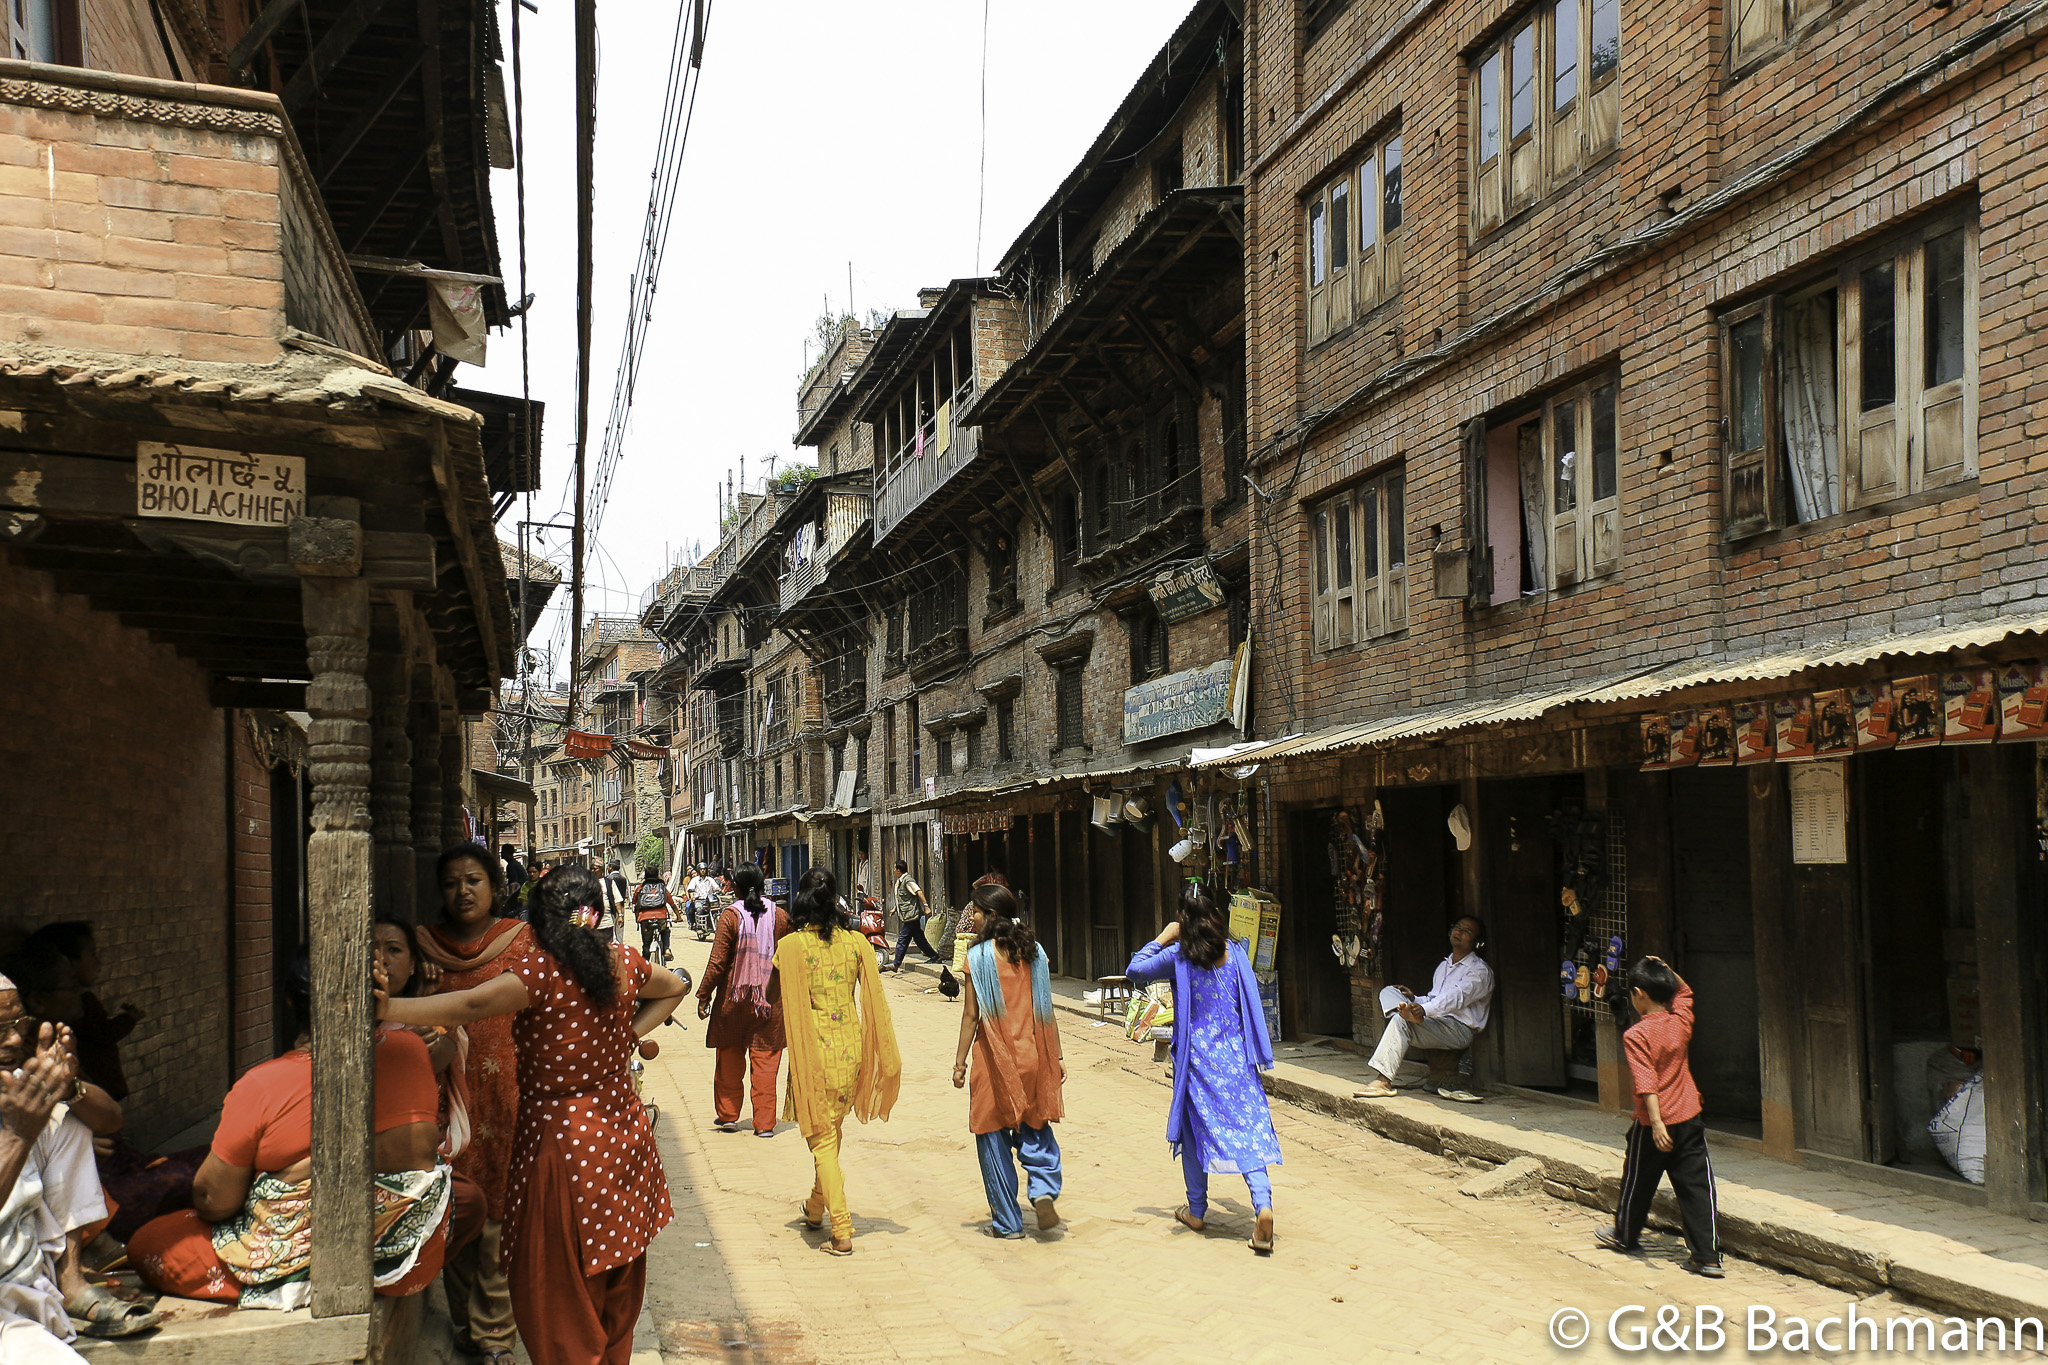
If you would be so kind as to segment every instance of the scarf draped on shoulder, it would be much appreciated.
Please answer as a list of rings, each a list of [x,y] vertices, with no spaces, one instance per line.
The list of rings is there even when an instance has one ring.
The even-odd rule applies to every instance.
[[[1270,1070],[1275,1061],[1256,978],[1244,947],[1236,940],[1228,940],[1226,960],[1214,970],[1229,974],[1229,987],[1236,991],[1236,1008],[1248,1060],[1256,1071]],[[1178,1042],[1184,1030],[1191,1037],[1194,1030],[1195,997],[1190,980],[1193,968],[1177,944],[1173,952],[1176,1041],[1172,1099],[1166,1132],[1176,1158],[1184,1140],[1190,1071]]]
[[[1034,945],[1035,955],[1030,968],[1034,1042],[1037,1048],[1036,1095],[1023,1094],[1022,1072],[1006,1029],[982,1028],[980,1036],[986,1043],[998,1113],[1039,1113],[1054,1119],[1063,1117],[1060,1057],[1050,985],[1049,963],[1042,945]],[[987,1023],[1000,1025],[1004,1020],[1008,1009],[998,972],[997,948],[991,940],[973,944],[967,952],[967,964],[977,1009]]]
[[[783,1118],[797,1122],[806,1139],[828,1130],[838,1118],[826,1092],[822,1043],[812,1017],[806,948],[818,938],[814,929],[806,926],[786,936],[774,950],[774,966],[780,975],[786,1040],[790,1061],[789,1080]],[[865,940],[847,929],[836,930],[858,948],[852,955],[858,964],[858,998],[856,1014],[861,1033],[861,1058],[851,1097],[850,1112],[860,1121],[887,1120],[899,1093],[902,1066],[889,1005],[883,992],[875,957]]]
[[[516,919],[501,919],[496,929],[487,931],[474,952],[464,953],[456,946],[458,942],[442,926],[424,926],[425,932],[416,936],[422,954],[434,962],[444,971],[456,972],[473,970],[495,960],[509,949],[525,923]]]

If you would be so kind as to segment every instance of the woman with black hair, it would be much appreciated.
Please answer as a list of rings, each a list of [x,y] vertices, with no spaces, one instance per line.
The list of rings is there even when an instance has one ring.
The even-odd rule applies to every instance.
[[[1166,1136],[1183,1165],[1188,1201],[1174,1216],[1192,1231],[1204,1231],[1209,1173],[1237,1173],[1245,1177],[1257,1215],[1250,1247],[1259,1254],[1272,1253],[1274,1221],[1271,1186],[1265,1169],[1282,1161],[1266,1097],[1255,1071],[1271,1068],[1273,1055],[1257,984],[1243,946],[1229,937],[1225,917],[1200,883],[1190,883],[1181,894],[1180,917],[1134,956],[1125,973],[1134,985],[1172,979],[1175,1005],[1174,1080]]]
[[[708,962],[697,992],[699,1018],[710,1018],[704,1045],[716,1050],[714,1073],[715,1128],[728,1132],[738,1130],[743,1078],[751,1075],[753,1131],[757,1137],[773,1137],[776,1121],[776,1079],[786,1041],[780,984],[772,972],[775,947],[794,928],[789,915],[761,894],[765,882],[758,867],[741,867],[733,878],[741,896],[720,913]]]
[[[484,1365],[512,1365],[515,1331],[510,1292],[500,1261],[500,1243],[506,1212],[506,1182],[519,1103],[519,1085],[510,1018],[484,1018],[458,1031],[460,1076],[451,1075],[443,1093],[441,1119],[444,1129],[465,1136],[451,1147],[455,1172],[484,1191],[487,1217],[478,1239],[449,1258],[446,1284],[451,1316],[459,1337],[484,1356]],[[435,874],[442,898],[442,924],[422,926],[413,937],[423,966],[430,963],[439,974],[439,989],[453,992],[475,988],[509,971],[534,951],[533,931],[520,918],[509,918],[503,864],[481,844],[458,843],[442,851]]]
[[[1053,1010],[1047,957],[1022,917],[1016,895],[1003,885],[988,883],[975,886],[967,912],[973,939],[965,954],[967,978],[953,1085],[969,1089],[969,1124],[975,1139],[992,1218],[987,1234],[1004,1240],[1023,1237],[1015,1167],[1020,1161],[1028,1178],[1028,1194],[1042,1231],[1059,1223],[1055,1202],[1062,1191],[1061,1153],[1051,1125],[1062,1118],[1065,1069]],[[974,1059],[972,1085],[967,1086],[970,1048]]]
[[[594,874],[567,866],[548,874],[531,900],[531,927],[539,948],[501,975],[469,990],[413,1000],[377,992],[378,1018],[405,1024],[462,1024],[510,1014],[521,1085],[502,1246],[519,1333],[535,1365],[626,1365],[644,1297],[647,1246],[674,1215],[650,1121],[635,1092],[629,1067],[636,1042],[669,1017],[687,993],[683,979],[597,931],[604,891]]]
[[[843,924],[834,876],[819,867],[793,901],[795,929],[775,947],[773,963],[782,985],[791,1076],[783,1118],[796,1121],[813,1153],[817,1171],[813,1189],[801,1208],[808,1227],[821,1228],[829,1211],[832,1234],[820,1249],[840,1256],[852,1254],[852,1226],[839,1159],[843,1122],[849,1111],[862,1122],[888,1117],[900,1087],[901,1061],[876,962],[863,937]]]

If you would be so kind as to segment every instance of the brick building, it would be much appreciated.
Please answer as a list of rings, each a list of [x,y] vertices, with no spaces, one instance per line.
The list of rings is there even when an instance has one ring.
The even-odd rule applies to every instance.
[[[371,911],[411,918],[433,902],[433,857],[464,830],[465,716],[487,712],[513,644],[506,577],[493,534],[493,500],[531,485],[534,466],[506,423],[454,399],[455,365],[427,331],[429,283],[476,285],[484,319],[504,324],[487,173],[507,149],[491,141],[484,90],[498,81],[494,11],[480,2],[370,15],[339,0],[309,0],[267,35],[253,28],[277,6],[51,2],[9,7],[0,92],[0,600],[5,680],[16,711],[4,753],[4,854],[17,883],[0,914],[0,950],[49,919],[91,919],[107,965],[100,989],[148,1014],[126,1046],[128,1135],[145,1146],[206,1131],[230,1082],[292,1041],[274,980],[305,949],[325,1025],[312,1046],[326,1108],[313,1138],[332,1180],[315,1192],[314,1314],[246,1324],[230,1347],[193,1322],[126,1349],[140,1358],[214,1359],[231,1350],[286,1362],[358,1361],[370,1354],[385,1312],[371,1302],[369,1221],[347,1215],[370,1180],[370,1134],[340,1117],[369,1107],[368,961]]]
[[[1889,1164],[1913,1189],[1958,1193],[1923,1136],[1948,1048],[1983,1049],[1992,1204],[2025,1213],[2043,1196],[2038,951],[2042,886],[2034,842],[2047,572],[2037,523],[2048,489],[2023,380],[2039,330],[2038,237],[2023,218],[2044,182],[2032,124],[2048,74],[2037,7],[1797,0],[1686,10],[1605,0],[1253,3],[1247,5],[1248,394],[1264,538],[1252,548],[1252,611],[1267,643],[1254,672],[1259,734],[1286,737],[1209,765],[1260,765],[1244,790],[1276,813],[1260,875],[1285,903],[1280,1010],[1291,1035],[1377,1036],[1376,986],[1425,980],[1458,913],[1484,915],[1501,993],[1477,1051],[1498,1079],[1628,1104],[1613,1015],[1596,990],[1608,950],[1669,953],[1702,989],[1693,1056],[1713,1127],[1784,1157]]]

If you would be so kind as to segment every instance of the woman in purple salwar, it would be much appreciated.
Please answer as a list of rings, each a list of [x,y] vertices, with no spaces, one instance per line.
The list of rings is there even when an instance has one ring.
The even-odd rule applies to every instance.
[[[1243,946],[1228,938],[1227,923],[1206,890],[1192,882],[1181,895],[1180,918],[1134,956],[1125,973],[1134,985],[1171,979],[1175,1001],[1173,1091],[1166,1136],[1182,1162],[1189,1201],[1174,1217],[1194,1232],[1204,1231],[1210,1173],[1237,1173],[1245,1178],[1257,1216],[1250,1247],[1261,1255],[1272,1252],[1274,1231],[1271,1184],[1265,1171],[1282,1160],[1266,1097],[1256,1072],[1270,1068],[1274,1057],[1255,978]]]

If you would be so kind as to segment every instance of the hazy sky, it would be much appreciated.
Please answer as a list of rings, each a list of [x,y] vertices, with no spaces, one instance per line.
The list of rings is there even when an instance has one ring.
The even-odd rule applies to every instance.
[[[640,593],[685,546],[715,542],[717,485],[744,455],[749,483],[794,457],[795,401],[814,321],[825,310],[913,307],[917,288],[976,273],[982,0],[712,0],[700,92],[625,451],[587,571],[586,611],[636,612]],[[988,0],[986,209],[978,260],[987,271],[1075,164],[1193,0]],[[533,496],[534,520],[569,520],[574,429],[574,132],[572,0],[542,0],[521,18],[524,63],[532,393],[545,403],[544,491]],[[597,455],[621,346],[624,308],[641,235],[675,17],[675,0],[601,0],[591,458]],[[459,373],[460,384],[511,394],[521,391],[517,328],[492,335],[487,369]],[[517,292],[515,183],[509,172],[496,174],[496,207],[508,289]],[[563,614],[558,611],[530,639],[562,663]],[[568,536],[550,531],[538,549],[567,567]],[[513,540],[519,511],[500,522],[501,539]]]

